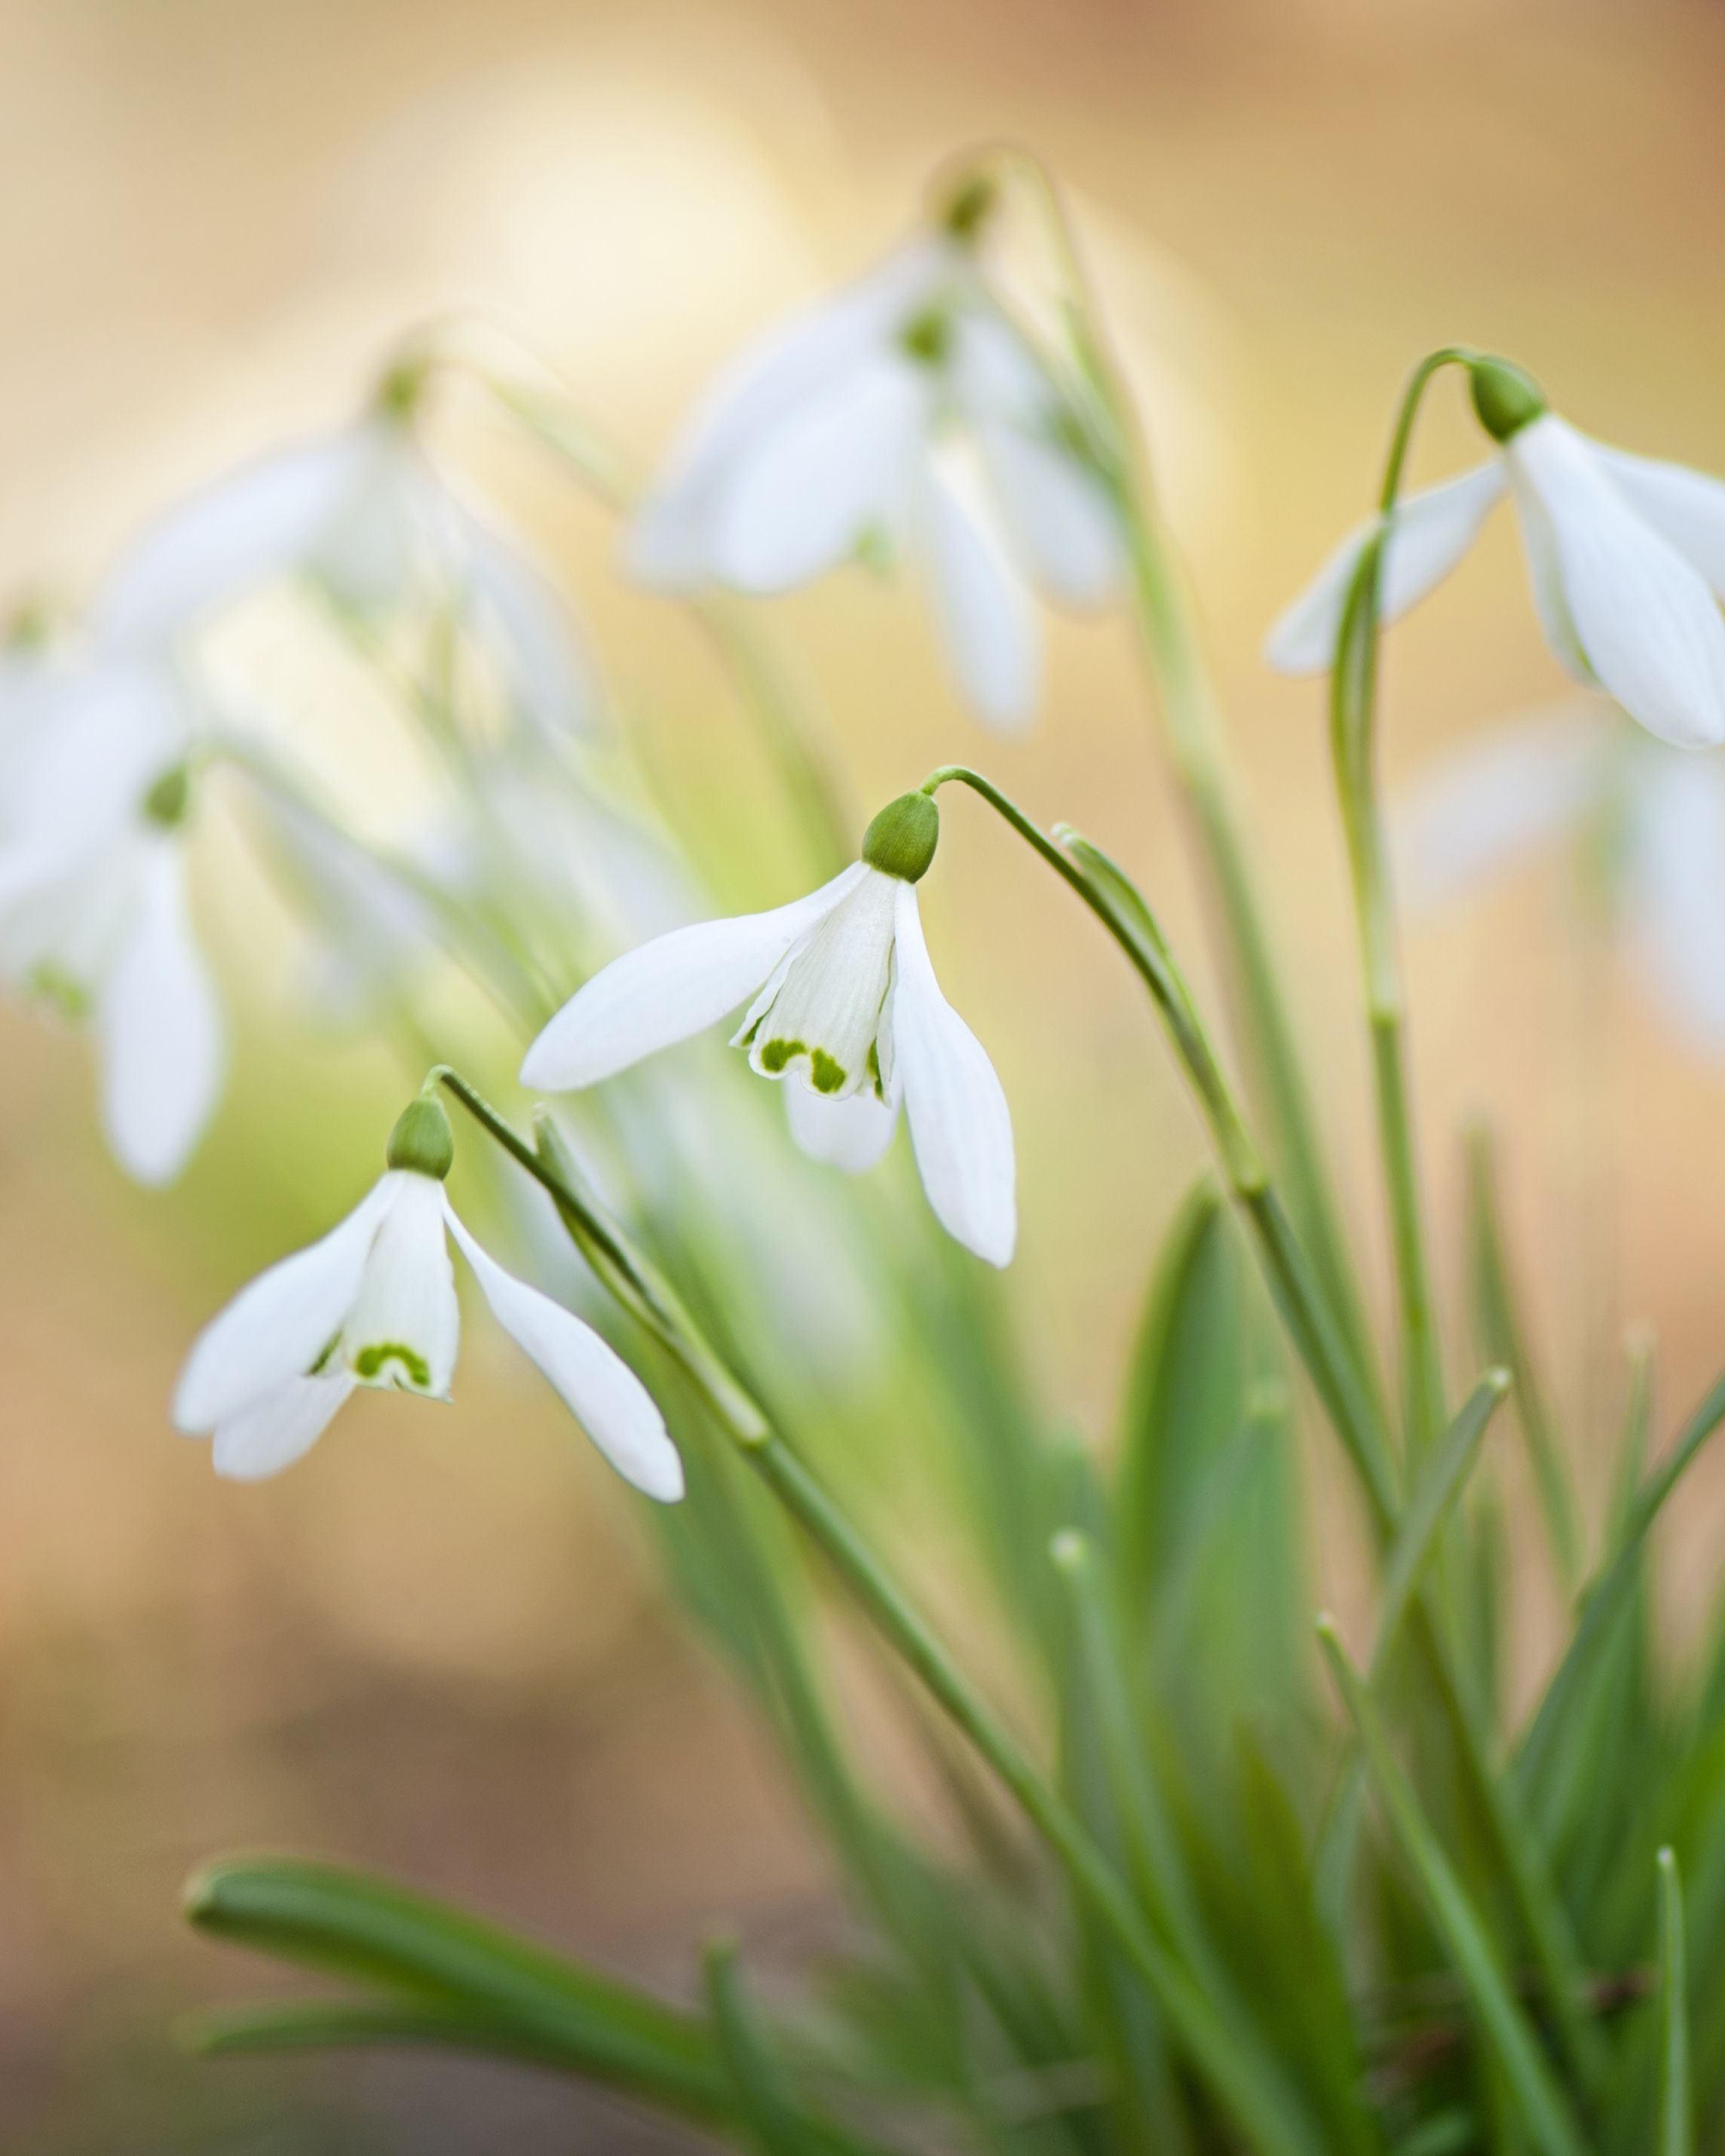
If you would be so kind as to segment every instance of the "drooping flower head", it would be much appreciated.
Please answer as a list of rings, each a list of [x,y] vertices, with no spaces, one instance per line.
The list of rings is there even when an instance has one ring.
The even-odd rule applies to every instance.
[[[403,1111],[389,1138],[384,1175],[357,1208],[322,1240],[260,1274],[207,1327],[193,1348],[174,1396],[174,1422],[187,1435],[213,1435],[216,1471],[235,1479],[260,1479],[285,1467],[307,1451],[357,1386],[400,1390],[440,1399],[449,1398],[459,1339],[459,1314],[446,1239],[452,1238],[469,1262],[495,1318],[538,1366],[612,1466],[638,1488],[665,1502],[682,1495],[681,1465],[655,1404],[629,1367],[588,1325],[495,1263],[459,1220],[444,1187],[454,1153],[448,1118],[439,1101],[424,1096]]]
[[[1470,368],[1474,410],[1498,449],[1490,463],[1435,487],[1402,497],[1394,511],[1381,570],[1381,615],[1393,620],[1422,599],[1461,559],[1494,504],[1507,492],[1517,509],[1537,612],[1553,652],[1579,680],[1601,686],[1645,728],[1676,746],[1692,748],[1725,742],[1725,626],[1718,605],[1725,592],[1725,484],[1676,465],[1638,457],[1591,440],[1553,413],[1532,377],[1505,360],[1478,360]],[[1318,671],[1332,663],[1342,614],[1363,550],[1378,528],[1374,521],[1353,532],[1271,633],[1270,663],[1288,672]]]
[[[1016,1230],[1013,1138],[1005,1098],[984,1050],[939,992],[923,937],[916,886],[933,860],[939,814],[932,797],[918,792],[895,800],[870,823],[859,860],[810,896],[768,912],[676,929],[614,962],[586,983],[537,1037],[521,1066],[523,1083],[552,1091],[590,1086],[748,1005],[735,1040],[759,1075],[788,1085],[795,1136],[815,1156],[858,1171],[874,1164],[887,1147],[903,1104],[922,1182],[936,1214],[954,1238],[997,1266],[1010,1260]]]
[[[1039,696],[1040,640],[1027,583],[1058,604],[1088,608],[1105,603],[1119,581],[1124,552],[1117,511],[1069,396],[992,289],[978,256],[976,219],[962,201],[939,230],[917,234],[874,270],[741,357],[698,409],[636,516],[628,559],[644,580],[677,589],[716,582],[761,594],[788,590],[852,559],[901,556],[915,564],[927,588],[948,662],[978,715],[999,728],[1018,728],[1032,716]]]

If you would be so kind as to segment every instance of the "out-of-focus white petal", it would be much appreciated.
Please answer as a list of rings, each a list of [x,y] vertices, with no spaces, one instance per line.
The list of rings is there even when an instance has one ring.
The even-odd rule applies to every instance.
[[[856,862],[814,894],[768,912],[701,923],[671,932],[615,960],[588,982],[547,1025],[528,1050],[520,1073],[523,1085],[547,1091],[570,1090],[593,1084],[718,1021],[742,1004],[763,983],[799,935],[823,918],[865,872]]]
[[[891,1009],[892,1084],[901,1090],[920,1175],[933,1210],[949,1234],[988,1263],[1004,1267],[1012,1256],[1016,1238],[1015,1160],[1009,1113],[1002,1088],[985,1051],[938,989],[923,937],[914,885],[901,883],[898,891],[895,980]]]
[[[1649,752],[1636,760],[1631,789],[1627,897],[1632,944],[1654,990],[1672,1019],[1702,1050],[1713,1056],[1725,1055],[1725,767],[1718,758]]]
[[[1576,700],[1547,714],[1497,728],[1425,770],[1396,807],[1392,845],[1402,897],[1417,911],[1442,904],[1574,824],[1600,796],[1609,779],[1612,719],[1596,700]]]
[[[890,351],[865,359],[818,397],[811,397],[741,451],[713,499],[711,572],[746,592],[768,593],[788,589],[845,561],[870,530],[896,530],[902,523],[920,436],[927,422],[931,388],[922,372],[907,357]]]
[[[125,1170],[146,1184],[163,1184],[177,1175],[208,1123],[220,1091],[225,1062],[223,1028],[214,990],[192,930],[187,904],[182,855],[178,843],[167,834],[148,839],[136,892],[136,911],[98,993],[95,1026],[101,1069],[102,1121],[109,1144]]]
[[[1123,542],[1118,515],[1099,476],[1067,449],[1010,425],[986,424],[978,426],[978,440],[1018,553],[1047,596],[1058,603],[1079,608],[1097,608],[1108,602],[1119,584],[1123,566]]]
[[[355,1381],[343,1371],[316,1376],[297,1376],[218,1422],[213,1433],[213,1464],[217,1474],[233,1480],[255,1481],[274,1476],[305,1455],[353,1392]]]
[[[790,1084],[783,1089],[788,1125],[794,1141],[803,1152],[814,1159],[854,1173],[865,1172],[877,1163],[890,1146],[897,1122],[897,1104],[880,1101],[872,1091],[862,1091],[839,1099],[823,1095],[802,1084]]]
[[[107,840],[134,821],[149,787],[185,756],[190,732],[191,699],[183,682],[167,661],[153,654],[145,660],[118,660],[89,655],[59,670],[43,684],[27,720],[7,746],[6,767],[0,778],[0,834],[19,839],[44,857],[65,856]]]
[[[372,443],[367,429],[354,429],[261,458],[196,494],[147,531],[121,560],[96,597],[92,617],[98,635],[112,644],[152,641],[181,634],[203,617],[300,563],[324,536],[362,472]]]
[[[1502,461],[1494,461],[1429,489],[1401,497],[1383,564],[1380,619],[1387,624],[1409,611],[1457,566],[1506,486]],[[1375,518],[1351,533],[1330,557],[1312,583],[1277,622],[1268,639],[1265,655],[1271,667],[1293,675],[1325,670],[1332,665],[1347,598],[1362,551],[1378,526]]]
[[[898,250],[875,270],[751,346],[721,375],[702,402],[630,524],[625,552],[631,572],[648,582],[675,588],[698,583],[714,575],[713,519],[716,502],[732,468],[754,441],[780,424],[798,407],[888,347],[901,325],[951,272],[950,249],[925,239]]]
[[[924,487],[922,523],[937,622],[947,659],[967,699],[983,721],[1003,733],[1020,732],[1034,716],[1040,687],[1040,652],[1038,627],[1029,596],[989,526],[963,495],[952,474],[932,470]]]
[[[1580,643],[1565,593],[1562,564],[1551,520],[1541,500],[1528,488],[1517,489],[1517,501],[1532,597],[1548,645],[1574,680],[1596,690],[1599,680]]]
[[[393,1185],[390,1199],[367,1252],[357,1295],[341,1334],[340,1363],[361,1383],[446,1399],[449,1393],[459,1343],[459,1309],[444,1233],[444,1203],[442,1183],[412,1170],[399,1170],[384,1179]]]
[[[1613,480],[1635,511],[1690,561],[1717,596],[1725,599],[1725,481],[1671,462],[1640,457],[1592,441],[1588,445],[1607,468]]]
[[[465,511],[458,509],[462,582],[483,617],[489,614],[511,691],[526,716],[553,737],[591,731],[598,713],[593,675],[574,634],[568,611],[547,579],[525,556]]]
[[[307,1374],[336,1340],[354,1300],[377,1226],[393,1200],[393,1180],[386,1175],[341,1223],[317,1242],[275,1264],[249,1284],[206,1326],[193,1345],[175,1393],[172,1411],[175,1425],[187,1434],[205,1434],[297,1376]]]
[[[444,1198],[444,1213],[449,1228],[475,1273],[490,1307],[500,1323],[542,1371],[600,1452],[629,1482],[660,1502],[676,1502],[685,1491],[680,1461],[655,1402],[636,1375],[596,1332],[550,1297],[513,1276],[489,1255],[462,1224]]]
[[[1545,512],[1568,615],[1592,670],[1624,709],[1654,734],[1680,747],[1697,747],[1725,741],[1725,622],[1702,575],[1632,507],[1590,445],[1563,422],[1548,413],[1513,435],[1505,449],[1520,503],[1530,498]]]

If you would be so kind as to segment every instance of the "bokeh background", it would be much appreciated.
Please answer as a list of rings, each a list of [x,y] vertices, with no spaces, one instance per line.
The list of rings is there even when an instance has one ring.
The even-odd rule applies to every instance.
[[[882,0],[865,11],[750,0],[609,7],[559,0],[4,0],[0,20],[0,588],[75,597],[151,510],[251,450],[341,421],[405,328],[474,308],[537,351],[634,464],[649,463],[711,368],[757,325],[889,244],[941,157],[979,136],[1029,141],[1065,177],[1199,586],[1276,916],[1360,1234],[1377,1238],[1366,1096],[1317,690],[1269,676],[1257,655],[1266,622],[1368,498],[1394,394],[1419,352],[1458,336],[1517,355],[1581,425],[1636,448],[1725,470],[1718,204],[1725,190],[1725,18],[1702,4],[1342,0]],[[213,1302],[361,1188],[402,1078],[377,1052],[284,1028],[254,957],[272,932],[223,870],[219,828],[202,863],[203,917],[234,988],[241,1033],[228,1106],[182,1187],[154,1198],[124,1188],[95,1142],[84,1047],[23,1013],[0,1016],[0,2146],[35,2152],[643,2148],[670,2143],[559,2087],[474,2064],[198,2065],[167,2041],[178,2013],[266,1979],[181,1933],[179,1882],[212,1850],[268,1844],[385,1865],[675,1987],[702,1928],[730,1919],[789,1968],[832,1922],[821,1860],[748,1712],[664,1604],[636,1516],[501,1343],[475,1322],[451,1411],[367,1398],[303,1467],[261,1489],[222,1487],[164,1414],[177,1360]],[[1718,1205],[1725,1073],[1686,1053],[1623,978],[1578,978],[1563,878],[1537,867],[1411,934],[1416,1066],[1433,1208],[1453,1250],[1461,1122],[1485,1110],[1505,1138],[1513,1223],[1559,1390],[1634,1317],[1656,1327],[1668,1412],[1710,1375],[1725,1333]],[[1024,1235],[1010,1291],[1054,1410],[1103,1435],[1155,1241],[1200,1156],[1199,1137],[1139,997],[1086,924],[981,817],[954,802],[927,909],[943,978],[999,1060],[1020,1134]],[[1127,860],[1194,951],[1203,924],[1126,624],[1061,625],[1038,732],[1010,748],[982,744],[939,673],[915,598],[855,577],[773,605],[771,622],[839,747],[860,817],[939,759],[974,754],[1042,816],[1072,819]],[[560,566],[618,700],[669,790],[735,814],[737,846],[703,863],[727,903],[789,895],[762,822],[765,779],[732,696],[695,637],[614,578],[608,521],[522,445],[477,425],[459,444],[470,471]],[[1562,685],[1535,630],[1507,518],[1460,577],[1394,640],[1385,752],[1392,779]],[[1724,1483],[1700,1476],[1662,1549],[1674,1637],[1715,1573]],[[1419,458],[1435,474],[1471,451],[1460,412],[1440,397]],[[1610,1317],[1580,1301],[1580,1236],[1603,1234]],[[1343,1538],[1318,1558],[1351,1592]]]

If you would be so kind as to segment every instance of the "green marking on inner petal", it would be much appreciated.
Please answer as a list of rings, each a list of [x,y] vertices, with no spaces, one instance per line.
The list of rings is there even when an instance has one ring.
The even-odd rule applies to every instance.
[[[84,983],[51,961],[42,962],[31,970],[26,986],[29,998],[50,1008],[70,1024],[83,1024],[90,1016],[92,1006],[90,992]]]
[[[937,367],[943,365],[948,356],[952,341],[952,325],[949,315],[941,307],[931,307],[920,313],[904,326],[900,334],[900,344],[908,356],[923,365]]]
[[[812,1055],[812,1078],[814,1089],[820,1093],[829,1095],[837,1093],[845,1083],[847,1072],[825,1050],[816,1048]]]
[[[311,1365],[306,1373],[310,1376],[321,1375],[328,1369],[341,1344],[342,1335],[339,1327],[332,1335],[324,1348]]]
[[[801,1040],[778,1039],[768,1041],[761,1050],[760,1059],[762,1068],[768,1073],[775,1075],[782,1074],[795,1057],[808,1053],[805,1045]]]
[[[357,1376],[367,1382],[375,1380],[391,1361],[398,1363],[414,1388],[428,1391],[430,1383],[430,1369],[425,1360],[412,1348],[400,1342],[380,1342],[367,1346],[354,1358],[353,1367]]]
[[[871,1040],[869,1045],[865,1067],[876,1098],[884,1101],[884,1089],[878,1050],[878,1040]]]

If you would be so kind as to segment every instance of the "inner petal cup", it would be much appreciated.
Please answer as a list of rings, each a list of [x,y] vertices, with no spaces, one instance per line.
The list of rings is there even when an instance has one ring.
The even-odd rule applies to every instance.
[[[841,1099],[875,1084],[878,1065],[872,1052],[890,979],[896,880],[870,868],[836,907],[793,947],[748,1014],[737,1045],[748,1046],[752,1067],[763,1076],[782,1077],[795,1069],[817,1092]]]

